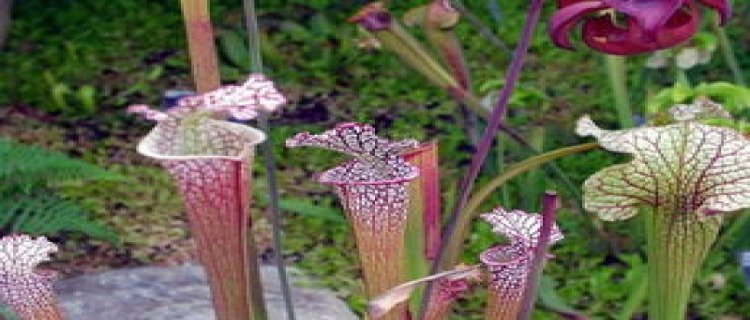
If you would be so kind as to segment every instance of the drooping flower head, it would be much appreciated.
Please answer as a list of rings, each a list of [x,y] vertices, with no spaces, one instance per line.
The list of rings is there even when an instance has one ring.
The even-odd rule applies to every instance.
[[[479,259],[488,271],[489,291],[488,305],[486,311],[486,319],[516,319],[527,287],[527,280],[532,269],[534,250],[539,242],[542,216],[538,214],[531,214],[518,210],[508,211],[498,207],[492,212],[481,215],[482,218],[493,226],[493,231],[508,238],[509,244],[495,246],[481,253]],[[558,227],[554,224],[549,237],[549,245],[561,240],[563,236]]]
[[[350,155],[353,159],[319,174],[317,178],[319,182],[333,185],[353,226],[365,279],[365,287],[368,297],[372,298],[401,283],[404,275],[404,236],[409,200],[408,184],[419,175],[418,169],[407,162],[402,155],[420,144],[415,140],[391,141],[377,136],[373,127],[365,124],[351,123],[343,123],[321,134],[300,133],[286,141],[287,147],[311,146],[335,151]],[[389,313],[384,319],[401,320],[406,311],[403,305]]]
[[[371,2],[354,15],[348,19],[349,22],[358,24],[369,31],[378,31],[390,28],[393,20],[392,16],[385,7],[385,5],[381,2]]]
[[[58,276],[54,272],[45,270],[36,270],[37,266],[41,263],[49,260],[51,253],[57,252],[57,246],[43,237],[34,239],[26,235],[13,235],[0,238],[0,301],[13,309],[22,320],[52,320],[61,319],[51,282]]]
[[[671,47],[690,39],[697,31],[700,21],[700,4],[715,10],[720,14],[722,23],[726,22],[731,14],[730,5],[727,0],[558,0],[558,11],[554,14],[550,27],[550,33],[555,44],[561,48],[572,49],[569,34],[572,29],[581,23],[583,39],[587,46],[605,53],[619,55],[629,55],[653,51]]]
[[[705,116],[727,116],[725,112],[713,103],[697,102],[701,105],[678,105],[670,111],[679,122],[661,127],[647,127],[616,131],[604,130],[596,126],[588,116],[578,120],[577,133],[582,136],[594,136],[602,147],[610,151],[629,154],[633,157],[631,162],[606,168],[588,178],[584,185],[584,205],[586,210],[597,213],[602,220],[623,220],[636,215],[640,206],[658,208],[661,212],[697,214],[700,218],[714,213],[734,211],[750,207],[750,142],[741,134],[731,129],[706,125],[693,120]]]

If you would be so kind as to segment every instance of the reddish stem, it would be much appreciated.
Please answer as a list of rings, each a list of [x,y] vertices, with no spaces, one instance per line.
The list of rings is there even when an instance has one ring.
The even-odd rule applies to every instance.
[[[532,311],[535,300],[538,281],[540,275],[547,257],[547,251],[551,234],[554,226],[558,197],[556,193],[547,190],[543,198],[542,217],[539,239],[534,252],[531,268],[528,275],[527,286],[519,314],[517,319],[529,319]]]
[[[440,226],[441,210],[438,155],[438,147],[437,142],[433,141],[421,145],[418,149],[411,153],[404,155],[405,159],[420,170],[420,175],[414,182],[419,183],[420,199],[412,198],[411,202],[421,202],[423,211],[422,218],[424,237],[424,250],[425,258],[431,261],[437,257],[440,246]]]
[[[220,79],[213,30],[210,19],[208,1],[206,0],[181,0],[181,4],[188,40],[188,47],[194,81],[197,88],[198,93],[204,93],[215,89],[220,86]]]

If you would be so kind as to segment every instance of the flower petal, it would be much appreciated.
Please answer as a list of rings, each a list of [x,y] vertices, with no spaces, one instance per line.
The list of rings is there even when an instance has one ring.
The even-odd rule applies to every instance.
[[[598,139],[603,148],[616,152],[631,154],[634,159],[629,163],[606,168],[588,178],[584,185],[584,205],[587,210],[598,213],[603,220],[625,219],[634,215],[640,205],[648,205],[672,213],[693,213],[702,216],[715,212],[728,212],[750,207],[750,143],[743,135],[730,129],[710,126],[692,122],[686,122],[660,127],[650,127],[616,131],[608,131],[597,128],[587,117],[579,120],[577,132],[582,135],[592,135]]]
[[[369,31],[378,31],[390,28],[392,21],[392,17],[389,11],[385,7],[383,3],[375,1],[377,2],[372,2],[365,6],[357,13],[348,19],[349,22],[358,24]]]
[[[629,27],[624,27],[614,24],[612,20],[609,16],[603,16],[589,19],[583,24],[583,29],[582,33],[584,42],[591,48],[604,53],[616,55],[632,55],[652,51],[657,49],[655,42],[643,41],[639,31],[634,22],[629,22]]]
[[[629,21],[628,27],[623,27],[616,25],[607,17],[589,19],[583,26],[583,38],[585,43],[591,48],[605,53],[619,55],[631,55],[654,51],[662,48],[656,40],[645,36],[642,29],[633,21]]]
[[[660,48],[667,48],[675,46],[690,39],[697,32],[701,18],[701,12],[699,7],[692,2],[688,2],[684,10],[679,11],[671,17],[657,35],[657,41]]]
[[[670,18],[678,12],[686,0],[602,0],[609,6],[615,10],[628,16],[629,19],[634,19],[647,37],[654,39],[661,28],[665,26]]]
[[[559,47],[569,49],[573,49],[569,35],[571,29],[581,22],[581,19],[587,15],[608,7],[601,1],[579,1],[578,3],[566,4],[553,15],[550,24],[549,33],[554,43]]]
[[[619,55],[629,55],[647,52],[672,47],[689,39],[696,33],[700,17],[700,13],[695,5],[689,5],[690,11],[680,11],[673,15],[657,33],[655,38],[647,35],[645,31],[633,20],[629,20],[627,27],[615,25],[609,17],[605,16],[588,19],[583,27],[583,34],[584,40],[589,47],[602,52]]]

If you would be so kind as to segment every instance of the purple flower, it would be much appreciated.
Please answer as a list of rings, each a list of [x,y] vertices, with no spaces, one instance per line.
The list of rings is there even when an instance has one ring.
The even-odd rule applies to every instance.
[[[700,20],[700,3],[719,12],[723,24],[730,18],[731,10],[728,1],[724,0],[558,0],[558,10],[552,18],[550,29],[551,37],[557,46],[568,49],[573,49],[568,33],[581,23],[583,39],[587,46],[604,53],[618,55],[632,55],[672,47],[689,39],[696,33]]]

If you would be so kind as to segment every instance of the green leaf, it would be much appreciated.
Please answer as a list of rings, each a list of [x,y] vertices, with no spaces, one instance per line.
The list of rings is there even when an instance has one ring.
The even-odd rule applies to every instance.
[[[632,319],[634,314],[639,310],[646,300],[648,279],[646,266],[638,255],[624,255],[619,257],[628,263],[628,270],[623,281],[623,287],[627,288],[627,291],[630,293],[621,310],[617,315],[617,320],[627,320]]]
[[[250,55],[244,39],[239,32],[230,30],[222,32],[219,36],[219,41],[221,49],[221,52],[231,64],[244,70],[245,71],[249,71],[251,67]]]
[[[538,296],[540,305],[549,310],[574,319],[586,319],[586,316],[578,312],[563,299],[559,296],[555,290],[554,280],[550,277],[545,275],[541,277],[538,289]]]
[[[676,103],[680,103],[686,101],[691,98],[695,96],[694,90],[689,86],[683,83],[679,82],[674,85],[671,92],[671,96],[673,104]]]
[[[331,206],[318,204],[306,199],[298,198],[288,198],[284,199],[280,199],[279,204],[280,209],[286,211],[296,213],[304,216],[321,219],[331,222],[338,223],[346,223],[346,219],[342,215],[341,211]],[[256,197],[261,204],[267,205],[269,201],[269,196],[265,193],[256,193]]]
[[[750,89],[745,87],[726,82],[715,82],[711,83],[702,83],[695,88],[696,95],[704,95],[722,103],[728,110],[736,116],[738,116],[750,106]]]
[[[92,114],[96,109],[95,88],[90,85],[84,85],[78,89],[76,93],[78,101],[80,102],[86,114]]]

